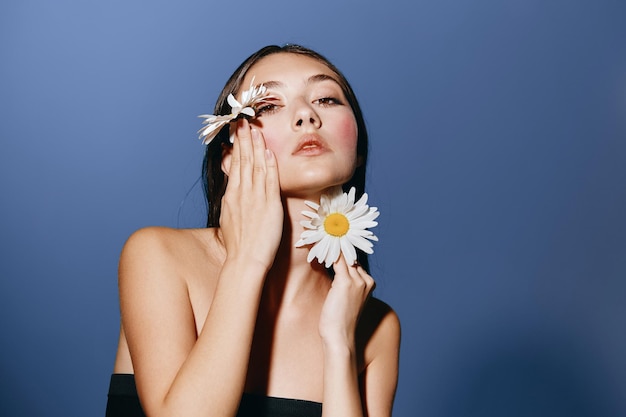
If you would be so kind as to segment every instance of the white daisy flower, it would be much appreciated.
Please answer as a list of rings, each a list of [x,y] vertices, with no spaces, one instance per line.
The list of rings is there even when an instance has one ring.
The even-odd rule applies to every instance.
[[[357,259],[355,247],[369,254],[373,253],[373,245],[371,241],[378,241],[377,237],[370,231],[365,229],[378,225],[375,220],[380,214],[376,207],[370,207],[366,204],[368,198],[366,192],[355,204],[355,187],[351,188],[348,194],[342,192],[341,186],[332,189],[330,193],[322,195],[320,205],[306,200],[305,204],[316,212],[305,211],[301,213],[311,220],[301,220],[300,224],[305,228],[295,246],[300,247],[307,245],[314,244],[310,250],[307,259],[308,263],[316,258],[328,268],[337,260],[342,252],[348,265],[353,265]]]
[[[251,117],[255,116],[254,106],[266,95],[267,90],[264,85],[254,86],[254,77],[251,81],[250,88],[242,93],[242,100],[241,104],[232,94],[228,94],[227,101],[231,108],[231,113],[227,115],[216,115],[208,114],[197,116],[206,119],[201,123],[206,126],[198,131],[200,139],[204,138],[202,144],[207,145],[214,138],[225,125],[234,121],[242,114]],[[231,144],[235,138],[232,134],[230,140]]]

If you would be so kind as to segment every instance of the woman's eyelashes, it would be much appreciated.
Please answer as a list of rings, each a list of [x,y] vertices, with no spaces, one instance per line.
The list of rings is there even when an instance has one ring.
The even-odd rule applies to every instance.
[[[315,100],[315,104],[316,103],[323,107],[335,105],[342,105],[343,103],[340,99],[333,97],[325,97]]]
[[[278,109],[278,105],[271,103],[261,103],[259,104],[258,104],[255,110],[256,115],[259,116],[265,114],[271,114],[277,111]]]
[[[272,114],[278,111],[284,106],[270,101],[265,101],[258,104],[255,108],[255,112],[257,116]],[[322,97],[312,101],[312,104],[321,107],[330,107],[336,105],[343,105],[343,101],[336,97]]]

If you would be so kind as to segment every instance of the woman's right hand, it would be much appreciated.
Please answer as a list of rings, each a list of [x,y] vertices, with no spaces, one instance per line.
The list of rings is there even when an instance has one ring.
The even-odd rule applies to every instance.
[[[271,150],[267,149],[261,132],[256,128],[252,128],[246,119],[237,121],[234,144],[225,166],[228,177],[228,183],[222,201],[220,228],[223,236],[228,259],[252,259],[268,269],[272,264],[282,237],[284,212],[280,196],[278,169],[275,157]]]
[[[147,416],[214,416],[235,415],[245,386],[254,331],[264,280],[276,254],[283,230],[283,213],[276,160],[273,154],[265,149],[265,142],[259,131],[251,131],[248,121],[239,121],[233,148],[224,157],[223,168],[230,176],[222,202],[220,231],[228,256],[222,266],[204,259],[208,244],[199,245],[188,234],[170,230],[147,229],[133,236],[125,246],[120,263],[120,299],[125,334],[127,338],[138,391]]]

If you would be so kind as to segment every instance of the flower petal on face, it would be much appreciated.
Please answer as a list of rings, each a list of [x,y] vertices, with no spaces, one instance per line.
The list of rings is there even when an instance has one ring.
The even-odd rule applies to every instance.
[[[243,107],[239,101],[231,94],[229,94],[227,98],[226,96],[226,102],[227,100],[228,104],[232,110],[239,109],[240,109]],[[234,111],[231,111],[231,113],[234,113]]]
[[[220,122],[209,125],[203,128],[198,131],[200,140],[204,137],[203,142],[205,145],[209,144],[212,139],[218,134],[221,129],[226,123],[221,121]]]
[[[205,126],[198,131],[200,139],[203,139],[203,144],[207,145],[219,132],[225,125],[229,123],[232,118],[231,115],[221,116],[217,116],[208,114],[199,116],[200,117],[206,119],[201,123]]]
[[[241,110],[241,113],[245,114],[251,117],[254,117],[255,115],[255,110],[250,107],[246,107]]]
[[[199,130],[200,137],[205,136],[205,137],[210,135],[214,132],[216,132],[221,125],[219,124],[212,124],[208,126]],[[213,137],[212,135],[211,138],[208,138],[208,140],[212,139]]]
[[[232,109],[238,109],[242,107],[241,103],[239,103],[233,95],[234,94],[229,94],[227,98],[227,101],[231,108]]]
[[[219,116],[214,115],[210,114],[203,114],[205,115],[201,115],[197,116],[200,118],[204,118],[207,119],[202,122],[204,124],[208,123],[212,123],[213,121],[219,117]]]
[[[230,114],[226,115],[211,115],[207,114],[199,116],[205,119],[202,123],[207,126],[199,131],[201,140],[204,136],[203,142],[206,146],[226,123],[236,120],[238,116],[242,113],[250,117],[255,117],[254,105],[262,98],[266,95],[267,89],[262,85],[254,88],[254,76],[250,88],[242,93],[242,97],[243,103],[239,103],[232,93],[227,96],[227,102],[231,108]],[[230,143],[234,143],[234,133],[230,135]]]

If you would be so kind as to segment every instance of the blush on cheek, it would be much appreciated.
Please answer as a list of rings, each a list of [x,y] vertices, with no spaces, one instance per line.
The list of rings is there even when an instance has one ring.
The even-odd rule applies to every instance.
[[[276,154],[279,149],[279,141],[275,139],[273,135],[267,133],[263,135],[263,140],[264,138],[266,148],[269,149]]]
[[[265,126],[261,123],[255,120],[252,124],[255,128],[259,130],[267,148],[275,152],[277,147],[278,141],[275,139],[276,135],[275,131],[267,126]]]
[[[352,147],[356,148],[357,139],[358,133],[357,125],[354,117],[345,117],[338,126],[339,130],[339,138],[345,147]]]

